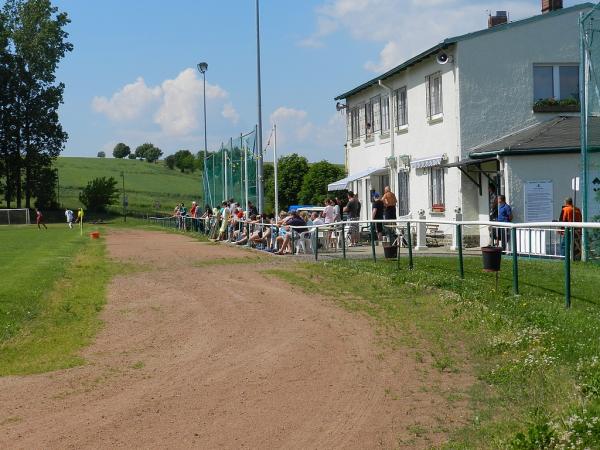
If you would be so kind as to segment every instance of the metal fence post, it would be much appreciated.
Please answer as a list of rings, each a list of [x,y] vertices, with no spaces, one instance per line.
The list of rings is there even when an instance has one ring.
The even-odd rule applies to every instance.
[[[401,244],[400,246],[401,241],[401,237],[399,233],[398,232],[399,226],[397,222],[395,225],[396,226],[395,230],[396,238],[395,243],[396,241],[397,252],[397,256],[396,260],[397,264],[397,270],[400,270],[400,254]]]
[[[412,270],[413,268],[413,258],[412,241],[412,237],[411,226],[410,222],[407,222],[406,226],[407,230],[407,241],[408,245],[409,261],[409,269]]]
[[[564,252],[565,284],[565,307],[570,309],[571,305],[571,237],[572,229],[568,228],[564,230]]]
[[[319,228],[317,227],[315,227],[314,238],[314,249],[315,261],[319,260],[318,259],[318,243],[319,245],[318,236]]]
[[[376,257],[375,242],[374,238],[375,234],[375,227],[374,223],[371,223],[370,226],[370,234],[372,253],[373,261],[376,262]]]
[[[456,226],[456,243],[458,251],[459,261],[459,270],[460,278],[464,280],[464,267],[463,254],[462,231],[462,225],[458,224]]]
[[[294,229],[292,228],[290,228],[291,238],[291,254],[294,255],[295,255],[295,240]]]
[[[346,252],[345,233],[345,225],[346,224],[342,223],[341,228],[341,237],[342,243],[343,259],[346,259]]]
[[[514,295],[519,295],[519,285],[518,262],[517,238],[516,228],[511,228],[510,233],[511,237],[511,241],[513,273],[513,291]]]

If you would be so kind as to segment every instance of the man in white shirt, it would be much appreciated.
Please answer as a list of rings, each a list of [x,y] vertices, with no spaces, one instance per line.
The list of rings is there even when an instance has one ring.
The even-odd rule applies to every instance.
[[[65,214],[68,226],[72,229],[73,225],[73,211],[68,209],[66,209],[65,212]]]

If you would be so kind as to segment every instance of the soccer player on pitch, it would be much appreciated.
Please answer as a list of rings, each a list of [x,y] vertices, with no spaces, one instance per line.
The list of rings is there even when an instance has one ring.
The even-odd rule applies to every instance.
[[[40,210],[36,208],[36,223],[38,227],[38,229],[41,229],[41,225],[43,225],[44,228],[47,229],[47,227],[43,220],[43,216]]]

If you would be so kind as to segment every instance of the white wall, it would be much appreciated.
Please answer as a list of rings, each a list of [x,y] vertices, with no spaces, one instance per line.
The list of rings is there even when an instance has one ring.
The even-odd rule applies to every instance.
[[[468,150],[480,145],[488,143],[531,125],[550,119],[557,114],[533,113],[532,108],[534,102],[533,85],[533,63],[579,63],[578,32],[578,19],[581,9],[497,31],[459,42],[457,51],[460,70],[460,94],[461,146],[465,157]]]
[[[559,155],[547,155],[513,156],[505,158],[508,169],[506,174],[507,188],[506,193],[507,201],[513,209],[514,222],[525,222],[524,203],[524,186],[525,182],[542,181],[553,181],[553,205],[552,218],[558,219],[565,198],[572,196],[571,185],[571,179],[580,175],[580,154],[563,154]],[[576,202],[581,206],[580,197]]]
[[[457,67],[451,64],[439,65],[433,56],[421,63],[385,80],[385,84],[394,90],[406,86],[407,90],[408,116],[408,127],[394,132],[395,155],[410,155],[412,160],[446,154],[449,161],[454,161],[459,155],[459,138],[457,88]],[[370,167],[385,167],[387,157],[391,156],[390,133],[383,134],[376,132],[372,142],[367,142],[361,137],[359,146],[348,141],[348,173],[351,174]],[[426,92],[425,77],[439,71],[442,73],[443,117],[433,123],[428,121],[426,111]],[[411,212],[423,209],[430,215],[429,187],[429,171],[410,169]],[[460,171],[454,169],[446,171],[445,180],[446,196],[446,213],[432,215],[438,218],[453,217],[453,211],[460,203]],[[373,97],[379,94],[383,97],[389,92],[380,86],[374,86],[347,99],[348,109],[367,102]]]

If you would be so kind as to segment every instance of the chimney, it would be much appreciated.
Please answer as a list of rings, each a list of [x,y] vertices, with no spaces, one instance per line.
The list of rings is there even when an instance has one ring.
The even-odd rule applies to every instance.
[[[542,0],[542,13],[544,14],[553,11],[558,10],[563,8],[563,1],[561,0]]]
[[[508,22],[508,16],[507,11],[496,11],[496,13],[493,17],[490,13],[490,15],[488,19],[488,28],[491,28],[501,24],[504,24]]]

